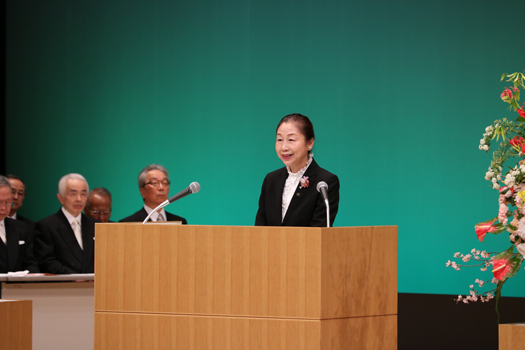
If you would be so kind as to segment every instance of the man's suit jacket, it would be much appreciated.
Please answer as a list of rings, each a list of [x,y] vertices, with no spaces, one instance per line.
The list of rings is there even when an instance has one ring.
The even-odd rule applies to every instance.
[[[96,220],[83,214],[81,220],[81,225],[83,249],[80,246],[76,238],[73,230],[69,222],[63,212],[60,209],[58,212],[48,217],[37,222],[35,230],[37,243],[36,248],[37,255],[40,265],[40,270],[46,273],[59,274],[90,273],[94,273],[94,225]]]
[[[15,220],[9,218],[5,218],[6,240],[7,244],[4,244],[0,239],[0,273],[3,273],[28,270],[33,273],[39,273],[38,264],[33,252],[33,238],[32,231],[30,231],[25,223]]]
[[[143,206],[143,208],[130,216],[127,217],[120,220],[119,222],[143,222],[146,218],[148,215],[146,211]],[[182,221],[182,224],[187,224],[187,220],[186,219],[176,215],[169,213],[165,210],[166,216],[166,220],[169,221]],[[151,221],[151,218],[148,220]]]
[[[279,169],[268,174],[264,180],[259,201],[259,208],[256,217],[255,226],[287,226],[326,227],[326,208],[323,197],[316,189],[317,184],[321,181],[327,182],[330,208],[330,226],[332,226],[338,210],[339,196],[339,181],[337,176],[323,169],[313,160],[304,175],[308,177],[309,182],[309,186],[301,188],[300,181],[288,207],[284,220],[282,220],[282,196],[285,184],[288,174],[286,167]]]
[[[23,222],[27,225],[27,228],[33,238],[33,243],[35,234],[34,232],[36,224],[37,223],[25,217],[20,215],[17,212],[16,220]],[[36,253],[34,253],[35,257],[36,259]]]

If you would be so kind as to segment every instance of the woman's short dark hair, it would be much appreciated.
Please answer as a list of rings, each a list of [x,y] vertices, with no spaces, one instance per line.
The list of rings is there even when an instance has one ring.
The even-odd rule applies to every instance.
[[[307,142],[315,138],[314,130],[313,125],[309,119],[309,118],[301,114],[297,113],[287,115],[282,118],[277,127],[276,133],[280,126],[284,123],[290,123],[288,122],[294,123],[304,137]]]

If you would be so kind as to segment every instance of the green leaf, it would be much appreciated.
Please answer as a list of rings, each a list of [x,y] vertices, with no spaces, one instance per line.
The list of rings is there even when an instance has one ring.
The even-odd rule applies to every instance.
[[[494,257],[494,260],[501,259],[508,259],[512,254],[514,249],[514,245],[511,245],[508,249],[500,253]]]
[[[501,291],[503,284],[507,281],[505,280],[498,282],[498,284],[495,293],[495,302],[496,300],[495,310],[498,316],[498,323],[499,325],[500,317],[499,310],[498,308],[499,300],[501,296]]]
[[[506,78],[507,74],[505,72],[502,76],[500,81],[502,81]]]
[[[489,229],[489,233],[495,234],[496,235],[506,231],[506,228],[500,223],[492,226],[492,227],[496,228],[496,231],[490,231]]]
[[[512,277],[519,271],[521,264],[521,258],[515,256],[511,258],[510,257],[508,264],[512,264],[512,268],[511,269],[506,276],[506,279],[508,279]]]
[[[518,116],[518,118],[514,121],[519,122],[525,122],[525,118],[524,118],[520,116]]]

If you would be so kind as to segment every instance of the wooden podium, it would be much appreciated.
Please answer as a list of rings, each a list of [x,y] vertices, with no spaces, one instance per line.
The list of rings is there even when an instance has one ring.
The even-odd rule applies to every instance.
[[[32,300],[0,300],[0,348],[6,350],[32,350]]]
[[[216,226],[195,226],[160,224],[100,224],[96,223],[95,292],[95,350],[134,349],[250,349],[324,349],[397,349],[397,226],[325,228]]]

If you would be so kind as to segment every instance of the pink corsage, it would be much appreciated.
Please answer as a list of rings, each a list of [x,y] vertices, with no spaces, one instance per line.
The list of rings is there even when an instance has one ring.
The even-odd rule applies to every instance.
[[[301,186],[299,187],[300,189],[309,187],[309,181],[307,176],[303,176],[300,180]]]

